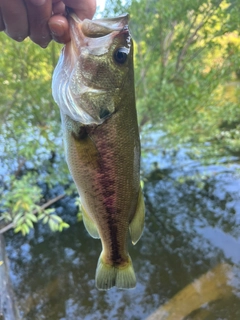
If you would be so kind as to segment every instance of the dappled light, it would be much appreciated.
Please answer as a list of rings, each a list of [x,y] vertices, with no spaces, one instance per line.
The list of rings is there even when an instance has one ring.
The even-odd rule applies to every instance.
[[[240,111],[240,69],[239,2],[232,0],[204,0],[196,1],[182,0],[132,0],[122,1],[107,0],[104,12],[98,11],[97,16],[116,16],[128,11],[131,17],[130,28],[134,43],[134,65],[136,101],[141,142],[141,178],[146,208],[146,218],[143,236],[135,246],[129,246],[137,281],[136,289],[126,291],[114,288],[106,292],[98,291],[95,286],[95,272],[101,245],[100,241],[90,237],[84,227],[78,194],[67,167],[63,149],[60,113],[52,98],[51,86],[52,76],[62,46],[52,42],[44,51],[27,39],[18,44],[0,32],[1,53],[0,59],[0,234],[4,235],[6,246],[1,241],[0,260],[0,285],[9,267],[5,294],[13,289],[19,314],[25,320],[109,319],[190,320],[240,319]],[[4,248],[9,258],[8,263]]]

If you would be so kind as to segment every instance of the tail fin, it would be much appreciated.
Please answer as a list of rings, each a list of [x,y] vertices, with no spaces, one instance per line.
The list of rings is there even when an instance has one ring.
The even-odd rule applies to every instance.
[[[114,286],[115,286],[122,289],[127,289],[134,288],[136,285],[136,279],[135,274],[130,256],[129,257],[129,261],[127,265],[115,267],[105,263],[103,259],[101,254],[99,258],[99,259],[96,272],[96,287],[100,290],[107,290]]]

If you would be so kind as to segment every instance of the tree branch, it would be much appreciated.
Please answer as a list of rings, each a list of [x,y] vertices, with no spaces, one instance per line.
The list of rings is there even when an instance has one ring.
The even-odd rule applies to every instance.
[[[188,49],[193,42],[195,42],[195,39],[194,39],[197,35],[198,31],[204,26],[213,15],[219,7],[222,2],[222,0],[219,2],[215,8],[210,8],[203,17],[201,22],[196,26],[194,31],[191,34],[189,31],[191,30],[189,27],[188,35],[189,33],[189,37],[187,40],[185,37],[185,43],[179,53],[178,56],[176,64],[176,73],[178,73],[180,68],[180,65],[182,61],[186,55]],[[191,28],[197,19],[197,16],[195,16],[193,21],[191,24]]]
[[[44,204],[40,207],[40,210],[44,210],[45,209],[51,205],[64,197],[65,197],[66,194],[62,194],[50,200]],[[10,229],[14,228],[15,226],[13,222],[9,224],[1,229],[0,230],[0,234],[2,234]],[[31,213],[36,214],[39,212],[36,210],[35,210]]]

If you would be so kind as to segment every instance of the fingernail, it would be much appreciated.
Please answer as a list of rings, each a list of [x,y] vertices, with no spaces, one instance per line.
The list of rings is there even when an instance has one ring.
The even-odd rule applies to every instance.
[[[41,46],[42,48],[46,48],[48,46],[49,42],[47,43],[41,44]]]
[[[53,24],[49,24],[49,27],[52,34],[54,36],[60,37],[63,36],[65,31],[62,25],[60,24],[55,23]]]

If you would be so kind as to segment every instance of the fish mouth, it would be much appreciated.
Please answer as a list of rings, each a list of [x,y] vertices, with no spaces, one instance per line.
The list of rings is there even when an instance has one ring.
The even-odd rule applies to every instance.
[[[127,13],[113,18],[98,19],[96,20],[85,19],[82,21],[75,13],[71,12],[68,16],[73,19],[76,23],[81,24],[81,30],[84,35],[85,36],[91,38],[96,38],[103,37],[115,31],[117,32],[124,33],[129,32],[128,30],[128,26],[129,16]]]

